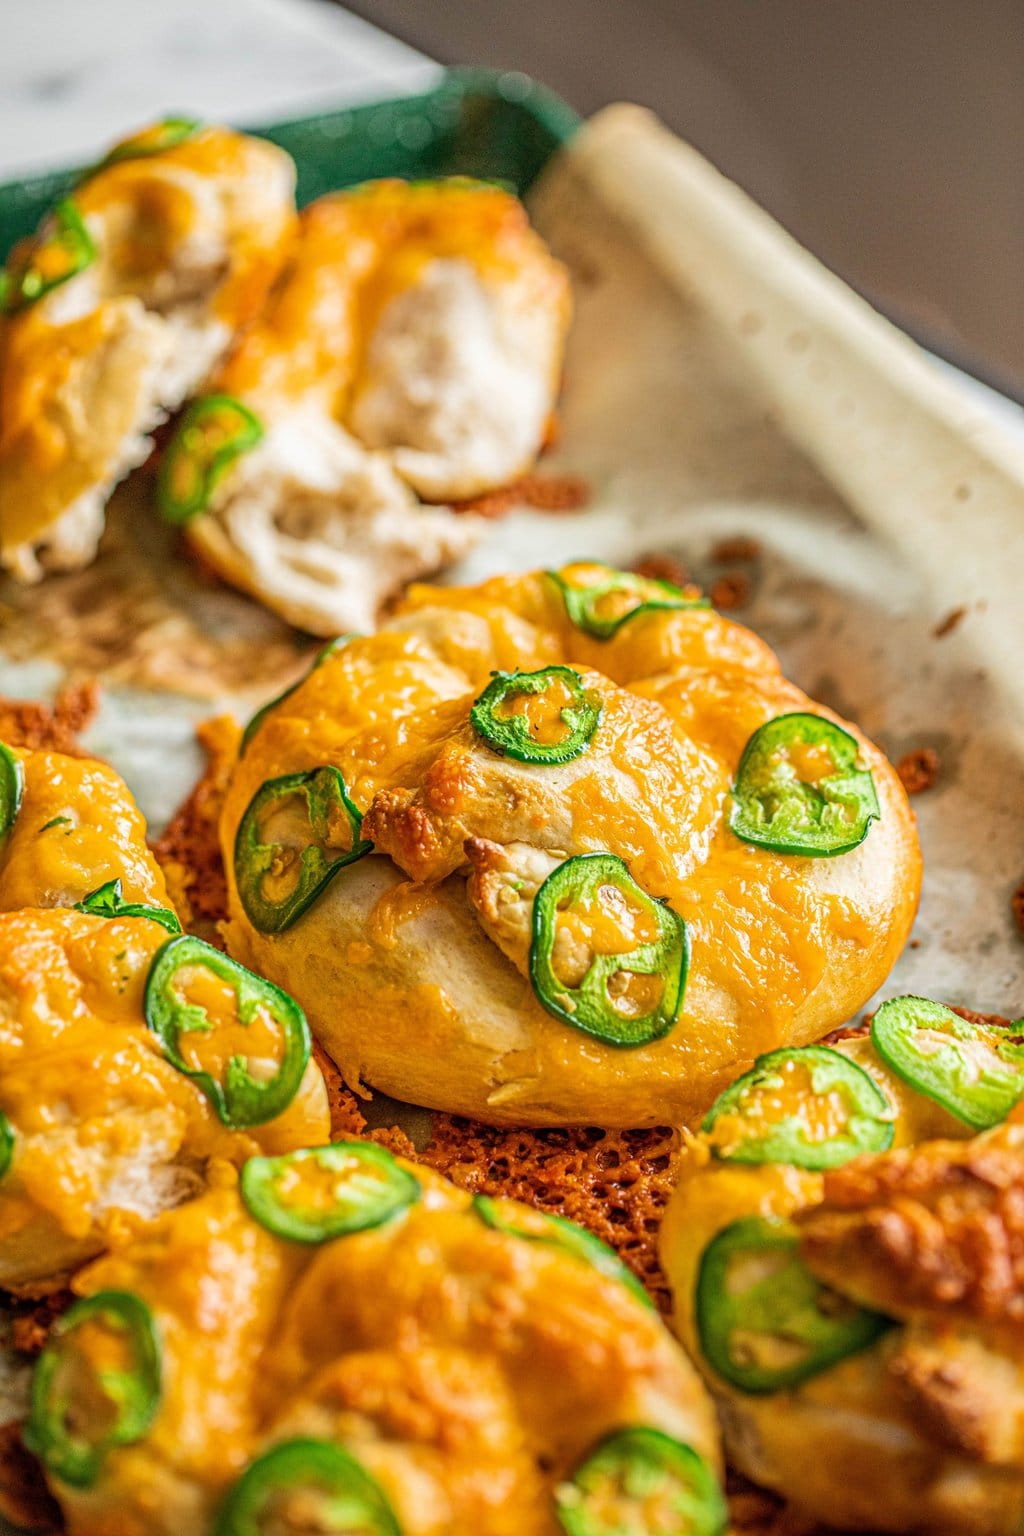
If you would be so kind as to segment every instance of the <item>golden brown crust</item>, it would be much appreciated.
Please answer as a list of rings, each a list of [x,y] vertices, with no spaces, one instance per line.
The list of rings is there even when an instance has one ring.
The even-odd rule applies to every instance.
[[[899,759],[896,765],[897,772],[908,794],[912,795],[926,791],[935,786],[940,770],[940,761],[937,753],[933,748],[925,746],[912,750]]]
[[[742,571],[732,571],[724,574],[713,582],[709,590],[709,596],[717,609],[728,611],[746,606],[750,601],[752,585],[749,575]]]
[[[434,1114],[429,1142],[418,1149],[397,1126],[374,1131],[371,1137],[398,1155],[428,1166],[471,1193],[515,1199],[538,1210],[574,1220],[603,1240],[639,1277],[663,1313],[670,1311],[670,1297],[657,1252],[658,1227],[677,1175],[679,1152],[679,1134],[667,1128],[627,1131],[607,1131],[593,1127],[541,1130],[497,1128],[457,1116]],[[367,1123],[359,1101],[326,1053],[314,1045],[314,1055],[324,1077],[330,1107],[332,1140],[365,1133]]]
[[[66,686],[59,691],[52,706],[37,701],[0,698],[0,739],[9,746],[29,750],[45,749],[71,756],[89,756],[79,745],[78,738],[91,722],[99,708],[100,696],[99,685],[94,679]]]
[[[225,873],[218,840],[218,820],[241,734],[232,717],[222,716],[200,723],[195,733],[207,757],[204,772],[161,836],[152,845],[154,856],[162,868],[174,905],[190,930],[223,949],[217,925],[226,916],[227,896]]]
[[[490,519],[499,518],[515,507],[526,507],[549,512],[572,512],[584,510],[592,497],[588,482],[578,475],[534,472],[523,476],[506,486],[454,503],[451,509],[456,512],[471,512]]]
[[[1020,1465],[1024,1446],[1024,1383],[1017,1363],[998,1354],[982,1340],[950,1330],[911,1326],[902,1334],[887,1362],[889,1375],[922,1431],[941,1445],[972,1460],[991,1465]]]
[[[56,1321],[75,1299],[69,1290],[62,1289],[52,1293],[39,1300],[26,1303],[15,1302],[11,1325],[11,1346],[16,1352],[32,1357],[37,1356],[46,1344],[51,1329]]]
[[[890,1315],[904,1317],[927,1313],[972,1320],[1019,1324],[1024,1318],[1024,1127],[1011,1128],[967,1142],[931,1142],[873,1159],[858,1159],[826,1175],[824,1202],[799,1216],[805,1257],[814,1271],[857,1299]]]
[[[495,1128],[453,1116],[435,1115],[432,1140],[416,1157],[471,1192],[517,1199],[547,1212],[580,1222],[613,1248],[641,1279],[664,1312],[669,1309],[669,1296],[657,1255],[657,1229],[674,1181],[679,1151],[679,1135],[666,1127],[632,1131],[605,1131],[594,1127],[532,1131]]]

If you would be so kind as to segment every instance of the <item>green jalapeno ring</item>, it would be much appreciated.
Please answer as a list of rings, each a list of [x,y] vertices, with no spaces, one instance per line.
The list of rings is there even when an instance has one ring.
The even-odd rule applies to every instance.
[[[6,744],[0,742],[0,841],[10,833],[19,812],[24,792],[25,776],[22,762]]]
[[[871,1041],[882,1060],[898,1077],[974,1130],[983,1131],[1003,1121],[1024,1094],[1024,1019],[1002,1031],[998,1026],[972,1024],[941,1004],[926,999],[908,996],[889,1000],[877,1009],[871,1021]],[[919,1042],[918,1031],[946,1038],[926,1051]]]
[[[15,1133],[6,1114],[0,1111],[0,1181],[9,1170],[13,1159],[15,1147]]]
[[[421,1184],[410,1171],[399,1166],[392,1154],[376,1143],[348,1140],[276,1156],[254,1156],[247,1160],[241,1174],[240,1187],[243,1200],[252,1217],[279,1238],[313,1245],[374,1228],[389,1222],[421,1198]],[[336,1202],[333,1210],[321,1211],[287,1205],[277,1187],[280,1178],[300,1164],[311,1159],[323,1170],[340,1175],[332,1191]]]
[[[266,1123],[284,1111],[293,1100],[301,1084],[311,1054],[311,1037],[304,1013],[289,995],[191,934],[169,939],[155,954],[146,981],[143,1006],[146,1023],[160,1041],[165,1056],[177,1070],[194,1081],[210,1100],[220,1120],[231,1129]],[[265,1007],[282,1031],[283,1049],[278,1071],[264,1082],[253,1078],[243,1057],[233,1056],[226,1066],[223,1084],[203,1069],[190,1067],[180,1052],[181,1033],[213,1027],[203,1007],[181,1001],[173,991],[174,976],[185,966],[200,966],[231,986],[238,1000],[239,1021],[247,1026],[261,1007]]]
[[[683,1536],[723,1536],[728,1522],[728,1508],[717,1479],[705,1460],[689,1445],[653,1427],[638,1424],[611,1433],[580,1463],[570,1482],[561,1484],[555,1492],[556,1514],[565,1536],[625,1536],[626,1531],[650,1530],[652,1536],[671,1532]],[[624,1525],[618,1512],[624,1500],[636,1501],[639,1523]],[[656,1526],[646,1523],[650,1502],[657,1501]],[[617,1511],[611,1518],[603,1509],[613,1499]]]
[[[95,1483],[109,1448],[137,1442],[146,1433],[156,1414],[162,1390],[161,1348],[152,1313],[144,1301],[132,1293],[107,1289],[74,1304],[55,1324],[36,1365],[32,1381],[30,1413],[23,1432],[24,1442],[51,1475],[74,1487],[88,1488]],[[79,1327],[98,1318],[127,1338],[133,1359],[130,1371],[97,1371],[97,1382],[116,1412],[114,1424],[91,1442],[67,1424],[70,1401],[61,1390],[61,1369],[68,1340]]]
[[[25,264],[14,271],[6,270],[2,296],[4,313],[13,314],[33,304],[92,265],[98,257],[97,247],[74,200],[66,197],[57,203],[52,211],[53,229],[41,236],[35,247],[29,251]],[[48,278],[39,266],[38,256],[49,244],[58,246],[68,261],[68,269]]]
[[[367,855],[373,848],[372,842],[361,838],[362,815],[350,798],[340,771],[330,764],[318,768],[286,775],[265,782],[252,798],[237,828],[234,850],[234,868],[239,897],[250,922],[262,933],[278,933],[286,930],[305,913],[339,871]],[[290,895],[278,902],[265,896],[262,889],[265,878],[273,872],[282,845],[262,842],[259,827],[260,815],[273,804],[294,795],[303,796],[311,838],[300,852],[298,879]],[[351,836],[351,847],[329,860],[320,844],[329,838],[331,812],[342,811],[347,820]]]
[[[775,717],[753,733],[743,750],[731,792],[730,830],[740,839],[776,852],[809,857],[832,857],[852,851],[866,839],[872,821],[880,818],[880,808],[871,771],[856,767],[860,747],[855,737],[834,723],[812,713],[793,712]],[[804,782],[772,758],[792,742],[827,747],[837,770],[814,785]]]
[[[603,711],[599,697],[584,688],[580,675],[568,666],[550,666],[531,673],[494,672],[490,683],[473,704],[469,717],[473,729],[496,754],[529,764],[560,765],[573,761],[587,750],[597,730]],[[528,720],[522,716],[501,717],[494,712],[516,695],[540,695],[557,683],[565,685],[572,701],[559,713],[568,733],[563,742],[541,743],[533,738]]]
[[[472,1210],[491,1230],[557,1248],[587,1263],[601,1274],[622,1284],[648,1309],[654,1309],[653,1300],[639,1279],[611,1248],[587,1229],[564,1217],[544,1212],[535,1212],[536,1219],[548,1230],[532,1231],[529,1227],[507,1220],[502,1216],[497,1201],[487,1195],[476,1195],[472,1203]]]
[[[85,896],[82,901],[74,904],[73,910],[106,918],[133,917],[147,918],[163,927],[171,934],[178,935],[182,933],[181,924],[175,913],[168,908],[142,903],[128,903],[123,900],[121,878],[115,878],[103,884]]]
[[[84,173],[83,180],[114,165],[135,159],[148,158],[161,154],[185,142],[196,134],[203,125],[200,119],[178,116],[170,116],[115,146],[93,166]]]
[[[555,868],[538,890],[533,907],[529,975],[538,1002],[553,1016],[615,1047],[634,1048],[646,1045],[664,1036],[673,1027],[681,1009],[689,965],[689,939],[685,922],[671,908],[649,896],[632,878],[625,863],[614,854],[593,853],[574,856]],[[563,985],[552,968],[558,906],[595,895],[603,884],[616,886],[641,904],[657,923],[658,938],[622,955],[595,955],[581,983],[575,988]],[[609,982],[619,973],[662,976],[663,988],[658,1004],[647,1014],[631,1020],[616,1010],[609,994]]]
[[[402,1536],[397,1520],[383,1489],[351,1453],[332,1441],[298,1438],[277,1444],[252,1463],[230,1491],[217,1516],[212,1536],[263,1536],[271,1529],[279,1529],[274,1517],[289,1489],[299,1491],[305,1507],[319,1494],[323,1501],[323,1522],[319,1524],[320,1510],[314,1511],[320,1530],[359,1532],[359,1536]]]
[[[207,506],[215,488],[235,460],[255,446],[264,437],[264,428],[258,417],[240,400],[223,393],[198,398],[189,407],[164,455],[157,478],[156,494],[158,509],[165,520],[177,526],[183,525]],[[234,418],[235,424],[212,449],[204,444],[202,432],[204,424],[219,414]],[[195,483],[184,493],[175,486],[175,479],[188,471]]]
[[[819,1142],[807,1140],[806,1127],[798,1115],[786,1115],[760,1135],[752,1133],[728,1151],[712,1146],[712,1153],[718,1160],[755,1165],[777,1163],[818,1171],[835,1168],[863,1153],[881,1153],[891,1146],[894,1134],[893,1110],[881,1088],[870,1075],[854,1061],[830,1047],[815,1045],[775,1050],[756,1059],[753,1067],[722,1093],[705,1116],[701,1129],[709,1135],[722,1115],[744,1116],[743,1097],[749,1089],[781,1085],[780,1068],[796,1061],[807,1065],[813,1094],[829,1094],[840,1088],[850,1109],[846,1131]]]
[[[695,1320],[703,1354],[709,1366],[720,1378],[747,1395],[765,1395],[793,1388],[870,1346],[891,1326],[891,1319],[853,1304],[822,1283],[802,1264],[799,1236],[789,1222],[750,1215],[727,1225],[709,1242],[701,1257],[695,1293]],[[758,1254],[767,1260],[766,1273],[739,1292],[729,1284],[731,1266],[738,1257],[748,1267]],[[769,1352],[789,1352],[789,1363],[773,1363],[758,1360],[757,1340],[769,1342]]]
[[[576,587],[566,582],[559,573],[549,570],[545,574],[558,589],[570,621],[579,629],[596,639],[604,641],[613,638],[626,623],[646,613],[701,608],[706,609],[711,606],[708,598],[689,598],[681,589],[666,581],[645,577],[604,565],[608,580],[587,586]],[[621,591],[634,593],[642,598],[637,606],[616,617],[602,619],[597,612],[597,604],[602,597]]]
[[[360,638],[356,633],[348,633],[337,637],[326,644],[318,651],[307,671],[300,678],[258,709],[244,729],[239,746],[239,759],[243,756],[255,735],[268,716],[281,704],[295,693],[323,663],[352,640]]]

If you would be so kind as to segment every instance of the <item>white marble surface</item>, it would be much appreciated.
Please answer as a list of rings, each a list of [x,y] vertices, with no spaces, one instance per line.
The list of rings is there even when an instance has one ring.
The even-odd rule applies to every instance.
[[[255,125],[329,108],[429,88],[440,68],[393,38],[325,0],[0,0],[0,180],[38,169],[85,161],[132,126],[173,111]]]

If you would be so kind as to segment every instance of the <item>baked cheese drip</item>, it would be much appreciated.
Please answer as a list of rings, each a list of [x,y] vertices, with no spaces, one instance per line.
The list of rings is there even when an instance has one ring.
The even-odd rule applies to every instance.
[[[119,880],[124,901],[169,907],[163,874],[146,844],[146,824],[126,784],[113,769],[97,760],[66,756],[57,752],[13,750],[10,755],[19,763],[23,786],[19,804],[6,835],[0,836],[0,912],[32,907],[72,906],[111,880]]]
[[[556,1223],[510,1201],[480,1203],[428,1171],[379,1155],[362,1176],[350,1166],[367,1143],[335,1144],[331,1173],[274,1173],[273,1220],[300,1209],[322,1219],[346,1203],[349,1231],[304,1242],[284,1240],[250,1214],[227,1168],[217,1189],[154,1223],[139,1239],[75,1276],[74,1289],[85,1298],[127,1292],[156,1340],[160,1368],[149,1372],[149,1424],[128,1444],[107,1444],[89,1486],[77,1488],[51,1469],[49,1481],[73,1536],[156,1536],[229,1530],[298,1532],[333,1529],[344,1509],[347,1528],[415,1536],[474,1531],[481,1536],[559,1536],[558,1508],[580,1498],[572,1481],[596,1446],[632,1427],[652,1431],[707,1482],[701,1531],[720,1531],[717,1434],[709,1403],[694,1372],[654,1310],[613,1272],[603,1272]],[[71,1376],[70,1423],[104,1346],[85,1324],[80,1331],[80,1376]],[[635,1494],[609,1484],[606,1497],[636,1519]],[[354,1170],[362,1191],[353,1207],[343,1186]],[[49,1438],[51,1467],[59,1466],[62,1447]],[[237,1518],[244,1492],[250,1520]],[[45,1448],[49,1425],[36,1421]],[[380,1199],[392,1201],[382,1221]]]
[[[570,617],[560,582],[580,591],[610,579],[606,569],[582,564],[562,572],[496,579],[474,588],[413,588],[377,634],[341,643],[250,731],[222,813],[222,845],[230,881],[230,951],[296,994],[321,1041],[352,1084],[363,1080],[402,1099],[498,1122],[637,1126],[690,1121],[755,1054],[816,1039],[848,1017],[883,981],[906,939],[916,906],[921,868],[913,818],[893,768],[859,732],[846,738],[873,779],[879,813],[861,844],[838,857],[794,857],[743,841],[729,829],[731,789],[746,742],[767,722],[796,711],[836,720],[782,677],[775,656],[753,633],[657,583],[634,611],[597,615],[619,627],[601,639]],[[499,684],[503,700],[474,709],[498,673],[521,675]],[[690,937],[688,978],[680,920]],[[340,781],[352,808],[342,819]]]
[[[103,529],[105,503],[118,482],[151,454],[151,431],[186,399],[220,360],[236,331],[257,311],[278,267],[294,223],[294,168],[289,157],[268,142],[219,128],[190,125],[177,142],[170,132],[161,146],[155,129],[115,149],[10,257],[5,302],[0,308],[0,562],[22,581],[36,581],[48,570],[79,568],[92,560]]]
[[[570,304],[567,276],[531,227],[519,200],[495,187],[455,179],[420,183],[381,181],[321,199],[304,210],[287,265],[258,323],[246,334],[212,385],[213,394],[240,402],[260,425],[262,439],[239,454],[186,525],[189,537],[218,572],[302,627],[321,634],[372,627],[381,603],[410,579],[452,563],[476,544],[484,526],[478,518],[420,504],[466,498],[513,481],[531,467],[543,441],[558,390]],[[175,506],[175,485],[168,476],[168,499]]]
[[[1017,1108],[1006,1122],[981,1134],[890,1069],[865,1033],[808,1056],[758,1063],[747,1084],[712,1109],[701,1131],[686,1139],[681,1170],[661,1231],[661,1258],[673,1293],[675,1330],[717,1399],[729,1463],[792,1504],[797,1515],[842,1531],[918,1532],[918,1536],[973,1536],[1015,1530],[1024,1516],[1024,1280],[1024,1122]],[[878,1151],[829,1153],[852,1129]],[[966,1082],[982,1080],[968,1062]]]
[[[198,1195],[205,1188],[210,1159],[241,1161],[257,1151],[281,1151],[328,1135],[327,1095],[319,1071],[311,1062],[291,1104],[273,1120],[242,1129],[225,1126],[200,1084],[175,1067],[144,1015],[144,993],[154,956],[169,939],[167,928],[145,916],[102,917],[67,910],[21,910],[0,914],[0,1273],[0,1286],[36,1294],[58,1287],[68,1272],[116,1241],[124,1241],[162,1210]],[[234,996],[214,980],[184,977],[194,985],[186,1000],[204,1006],[209,1023],[197,1029],[183,1050],[187,1063],[221,1075],[233,1054],[273,1063],[280,1048],[269,1020],[241,1025]]]

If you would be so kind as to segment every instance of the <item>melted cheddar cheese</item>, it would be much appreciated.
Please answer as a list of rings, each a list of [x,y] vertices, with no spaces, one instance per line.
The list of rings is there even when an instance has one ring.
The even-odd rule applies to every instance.
[[[745,1475],[779,1493],[805,1517],[845,1530],[923,1533],[927,1536],[973,1536],[1016,1529],[1024,1511],[1024,1468],[1017,1425],[1024,1396],[1024,1355],[1018,1338],[981,1318],[965,1323],[962,1316],[894,1307],[895,1325],[869,1345],[786,1391],[746,1393],[716,1374],[704,1356],[694,1308],[701,1262],[709,1243],[732,1222],[754,1216],[785,1221],[811,1216],[826,1195],[827,1175],[784,1163],[747,1164],[729,1161],[730,1117],[723,1112],[709,1130],[687,1137],[677,1185],[669,1202],[660,1236],[661,1261],[672,1290],[675,1329],[718,1402],[730,1462]],[[894,1151],[847,1164],[866,1171],[912,1149],[967,1144],[973,1132],[938,1105],[912,1089],[885,1066],[866,1034],[841,1039],[834,1048],[866,1071],[882,1090],[891,1108]],[[795,1064],[783,1076],[783,1088],[760,1096],[773,1124],[810,1085],[806,1070]],[[860,1289],[848,1273],[831,1278],[833,1304],[883,1305]],[[936,1277],[942,1274],[941,1208],[919,1235]],[[832,1094],[804,1107],[802,1120],[825,1136],[837,1112]],[[1007,1426],[1004,1438],[1017,1446],[998,1453],[987,1448],[994,1424]],[[973,1237],[974,1263],[984,1264],[980,1225]],[[783,1337],[758,1336],[758,1346],[790,1347]],[[871,1231],[863,1239],[871,1256]],[[1017,1176],[1024,1183],[1024,1160]]]
[[[371,362],[370,348],[382,316],[394,300],[415,287],[432,262],[465,261],[486,283],[515,285],[523,290],[521,302],[554,312],[559,343],[568,323],[569,293],[565,272],[549,255],[517,198],[497,188],[451,180],[415,184],[387,179],[319,199],[301,213],[298,237],[277,289],[256,325],[248,332],[223,369],[218,382],[225,391],[255,401],[317,403],[327,414],[351,427],[350,413]],[[559,347],[550,355],[548,382],[552,395],[558,384]]]
[[[110,1288],[139,1296],[151,1309],[164,1354],[163,1394],[150,1430],[134,1445],[110,1449],[95,1487],[79,1492],[55,1480],[52,1484],[74,1536],[105,1536],[116,1517],[118,1536],[204,1536],[225,1493],[252,1458],[274,1443],[306,1435],[340,1444],[377,1480],[406,1536],[443,1536],[462,1530],[484,1536],[558,1536],[554,1493],[606,1434],[631,1424],[647,1424],[689,1444],[718,1472],[717,1435],[710,1406],[693,1372],[654,1310],[644,1306],[624,1283],[547,1238],[547,1228],[530,1237],[489,1226],[473,1208],[471,1197],[425,1169],[403,1164],[421,1185],[417,1201],[385,1224],[312,1246],[280,1241],[248,1215],[227,1168],[206,1196],[162,1218],[132,1244],[77,1275],[73,1287],[84,1296]],[[509,1202],[502,1215],[532,1232],[538,1218]]]
[[[71,757],[49,751],[17,752],[24,773],[24,791],[19,811],[7,838],[0,842],[0,912],[32,907],[71,906],[110,880],[121,879],[124,901],[169,906],[164,878],[146,843],[146,824],[126,784],[113,769],[97,760]]]
[[[759,1052],[818,1038],[851,1014],[884,979],[904,943],[916,907],[921,868],[913,818],[897,776],[876,748],[858,736],[863,763],[872,770],[882,812],[862,846],[839,858],[799,859],[740,843],[727,828],[729,792],[743,747],[755,729],[780,713],[818,708],[781,676],[775,656],[750,632],[705,608],[640,613],[602,642],[572,624],[555,583],[540,572],[463,589],[414,588],[377,635],[347,642],[266,718],[235,769],[221,825],[230,882],[229,948],[298,996],[321,1040],[347,1075],[416,1102],[496,1120],[633,1125],[686,1121]],[[527,977],[530,907],[541,882],[563,859],[586,852],[616,853],[647,895],[666,900],[689,926],[692,956],[683,1012],[667,1036],[638,1050],[615,1050],[551,1017],[538,1003]],[[246,916],[232,871],[236,828],[263,782],[326,764],[338,767],[376,851],[338,874],[299,921],[274,936],[258,932]],[[469,725],[470,707],[495,670],[535,670],[556,663],[571,665],[603,710],[588,749],[563,766],[523,764],[491,751]],[[614,952],[594,929],[592,951]]]
[[[103,525],[102,507],[117,481],[149,455],[148,433],[176,408],[221,358],[236,330],[256,313],[279,267],[294,224],[294,170],[288,157],[268,142],[208,126],[170,149],[97,168],[73,193],[75,206],[96,251],[95,260],[42,297],[0,318],[0,558],[23,579],[36,580],[45,567],[74,568],[91,560]],[[31,239],[11,255],[12,266],[38,245]]]
[[[426,183],[383,180],[319,199],[305,209],[284,270],[257,323],[246,332],[211,386],[243,403],[264,429],[261,441],[236,459],[187,528],[187,536],[222,577],[254,595],[295,625],[321,635],[372,627],[384,602],[415,577],[444,568],[468,553],[485,531],[484,520],[443,506],[512,483],[531,467],[545,439],[559,387],[570,305],[568,276],[547,250],[517,199],[496,187],[450,178]]]
[[[134,1230],[165,1207],[195,1195],[204,1186],[210,1158],[242,1161],[257,1150],[277,1151],[328,1138],[327,1095],[318,1069],[311,1063],[297,1097],[277,1119],[244,1133],[225,1128],[202,1089],[167,1061],[158,1038],[146,1025],[143,1009],[145,983],[154,955],[169,938],[165,928],[144,917],[101,918],[70,911],[23,910],[0,915],[0,1108],[13,1134],[13,1156],[0,1184],[0,1286],[38,1291],[52,1288],[67,1271]],[[201,1036],[203,1065],[221,1072],[229,1052],[256,1053],[267,1044],[243,1029],[214,1030]],[[200,999],[228,1014],[226,999]]]

